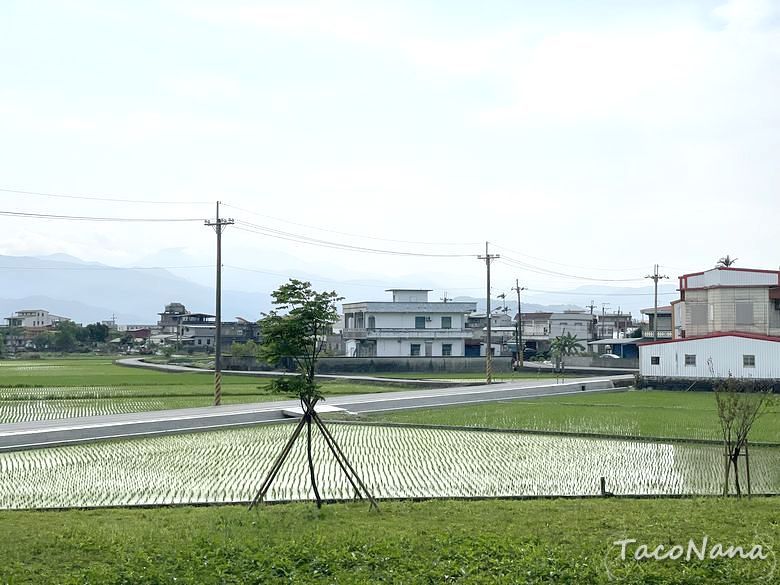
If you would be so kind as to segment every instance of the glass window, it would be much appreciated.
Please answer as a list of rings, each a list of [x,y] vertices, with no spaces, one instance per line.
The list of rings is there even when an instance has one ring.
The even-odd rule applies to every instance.
[[[442,344],[442,356],[451,356],[452,354],[452,344]]]
[[[368,317],[368,328],[370,329],[374,329],[376,328],[375,321],[375,315],[374,317],[373,315]]]
[[[755,367],[755,355],[749,355],[745,354],[744,356],[743,354],[743,366],[746,367]]]
[[[696,366],[696,355],[694,354],[685,354],[685,365],[688,366]]]
[[[452,327],[452,317],[450,316],[442,316],[441,319],[441,328],[446,329],[451,329]]]
[[[418,329],[425,329],[425,325],[426,319],[424,316],[416,316],[415,319],[415,328]]]
[[[421,347],[420,344],[411,344],[410,347],[410,355],[413,356],[420,356],[420,351]]]
[[[651,356],[651,365],[660,365],[660,356]]]

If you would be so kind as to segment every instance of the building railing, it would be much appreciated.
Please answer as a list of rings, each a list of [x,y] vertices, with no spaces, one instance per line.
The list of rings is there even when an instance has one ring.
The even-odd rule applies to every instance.
[[[385,338],[404,338],[408,339],[437,338],[468,338],[472,336],[471,331],[452,328],[428,328],[424,329],[408,328],[384,328],[362,329],[349,328],[343,330],[343,337],[352,339]]]

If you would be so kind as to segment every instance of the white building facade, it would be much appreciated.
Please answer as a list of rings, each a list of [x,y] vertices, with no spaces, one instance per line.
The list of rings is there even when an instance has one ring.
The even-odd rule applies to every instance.
[[[432,357],[465,356],[465,341],[472,338],[472,332],[465,327],[467,315],[475,310],[476,302],[428,302],[428,289],[390,289],[393,298],[392,302],[370,302],[348,303],[343,304],[344,322],[343,336],[346,357]]]
[[[25,310],[17,311],[10,317],[5,318],[7,326],[14,327],[34,328],[39,327],[52,327],[63,321],[68,321],[68,318],[52,314],[48,310],[36,309],[34,310]]]
[[[553,313],[550,317],[549,321],[550,325],[550,338],[552,339],[569,333],[576,337],[579,343],[586,347],[588,342],[593,339],[593,318],[589,313],[569,312],[562,313]]]
[[[705,336],[691,337],[675,340],[662,340],[640,344],[640,374],[646,378],[721,379],[731,377],[743,379],[770,380],[780,380],[780,338],[747,333],[733,332],[729,333],[716,333]]]

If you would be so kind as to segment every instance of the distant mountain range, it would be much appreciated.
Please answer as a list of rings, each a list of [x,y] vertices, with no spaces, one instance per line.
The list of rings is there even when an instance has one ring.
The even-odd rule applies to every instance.
[[[183,302],[190,311],[214,312],[214,288],[205,285],[203,275],[198,283],[166,269],[144,266],[131,268],[110,266],[95,262],[89,262],[63,253],[40,257],[0,256],[0,320],[17,310],[42,308],[82,323],[108,320],[115,316],[118,323],[154,324],[167,302]],[[226,268],[223,283],[223,319],[229,320],[239,316],[253,321],[270,308],[270,292],[287,279],[282,273],[272,271],[240,272]],[[537,302],[541,294],[535,292],[533,302],[523,303],[523,311],[559,311],[582,308],[594,298],[600,312],[602,302],[610,302],[610,311],[620,308],[639,317],[639,309],[652,306],[652,287],[636,288],[589,286],[556,295],[556,304],[545,304]],[[367,279],[338,282],[328,277],[314,274],[298,274],[300,278],[311,280],[316,288],[335,289],[348,300],[384,300],[388,296],[382,290],[391,286],[389,282]],[[452,300],[477,302],[478,310],[485,309],[485,297],[458,297]],[[517,303],[507,300],[508,313],[515,314]],[[417,285],[424,288],[447,289],[429,282]],[[667,305],[673,297],[667,294],[661,297],[659,305]],[[662,294],[675,290],[672,285],[658,286]],[[498,298],[491,301],[492,309],[503,305]]]

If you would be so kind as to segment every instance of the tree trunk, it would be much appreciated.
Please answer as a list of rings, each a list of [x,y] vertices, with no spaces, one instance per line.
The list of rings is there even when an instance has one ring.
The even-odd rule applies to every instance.
[[[738,464],[740,448],[736,448],[733,453],[732,457],[732,461],[734,470],[734,480],[737,497],[741,497],[741,490],[739,481],[738,470]]]
[[[322,501],[317,486],[312,454],[312,434],[311,415],[308,409],[305,415],[307,427],[307,454],[310,477],[318,508],[322,508]]]
[[[725,469],[724,473],[723,496],[727,496],[729,492],[729,481],[731,462],[731,451],[728,445],[726,443],[724,450]]]

